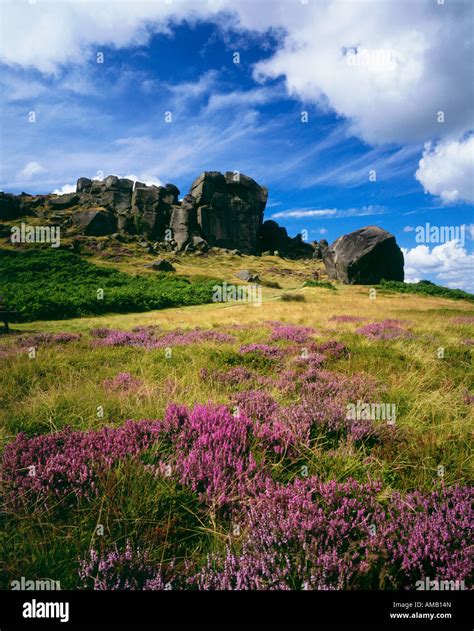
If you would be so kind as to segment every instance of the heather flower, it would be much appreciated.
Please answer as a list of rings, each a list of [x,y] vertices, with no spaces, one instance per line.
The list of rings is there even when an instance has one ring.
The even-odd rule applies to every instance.
[[[474,316],[460,316],[458,317],[452,318],[450,321],[454,324],[465,325],[474,324]]]
[[[189,581],[202,589],[237,590],[340,589],[415,588],[417,580],[427,577],[439,580],[466,580],[472,572],[472,548],[469,541],[473,522],[472,489],[452,488],[426,495],[417,492],[404,497],[397,494],[388,499],[386,507],[378,499],[380,485],[372,483],[364,484],[351,480],[341,483],[333,481],[323,483],[315,478],[297,479],[285,486],[267,479],[264,491],[250,498],[243,515],[244,533],[238,549],[229,546],[223,555],[210,554],[206,564]]]
[[[295,363],[297,364],[306,366],[307,368],[318,369],[327,359],[325,355],[318,353],[308,353],[307,355],[303,354],[295,358]]]
[[[387,510],[387,516],[381,536],[382,544],[387,550],[393,564],[400,569],[400,573],[393,576],[392,582],[398,587],[397,582],[402,581],[402,587],[414,588],[417,581],[429,576],[431,580],[466,580],[472,578],[474,559],[472,540],[474,520],[474,492],[471,487],[444,487],[428,495],[416,491],[404,497],[397,493],[392,497]]]
[[[254,353],[270,359],[275,359],[282,358],[285,352],[283,349],[276,347],[270,346],[266,344],[252,343],[240,347],[239,352],[242,354]]]
[[[156,567],[152,564],[146,551],[142,552],[139,548],[134,549],[128,540],[125,548],[122,552],[117,546],[100,554],[94,549],[89,550],[89,558],[80,560],[79,576],[83,589],[104,590],[158,590],[171,589],[173,585],[169,567],[166,578],[161,564]]]
[[[329,321],[335,322],[346,323],[355,323],[362,322],[365,318],[349,315],[335,315],[330,318]]]
[[[106,379],[101,383],[106,390],[110,390],[129,393],[140,388],[144,384],[141,380],[134,377],[128,372],[120,372],[113,378]]]
[[[257,378],[257,373],[242,366],[237,366],[225,371],[210,371],[204,367],[200,371],[201,378],[205,380],[210,380],[231,387],[247,386],[246,385]]]
[[[280,341],[278,340],[290,341],[298,343],[303,343],[316,333],[311,327],[307,327],[294,325],[279,325],[274,327],[271,336],[271,341]]]
[[[244,516],[245,532],[240,551],[236,552],[228,548],[224,558],[210,554],[207,565],[192,579],[200,589],[256,589],[263,590],[314,589],[342,589],[355,586],[370,587],[371,578],[367,570],[361,571],[364,563],[370,568],[378,562],[377,556],[373,561],[374,544],[369,526],[379,521],[380,510],[376,500],[377,486],[365,485],[352,481],[341,484],[334,482],[323,484],[313,477],[305,480],[296,480],[285,486],[267,479],[264,491],[250,499]]]
[[[327,340],[329,341],[319,344],[311,344],[311,351],[323,354],[328,357],[334,358],[334,359],[343,357],[347,356],[349,352],[347,346],[343,343],[336,340]]]
[[[182,408],[172,407],[172,418],[179,422],[179,430],[174,439],[175,468],[181,483],[186,485],[215,507],[220,507],[245,497],[247,488],[260,472],[251,452],[251,421],[240,411],[234,415],[223,405],[197,405],[186,414]]]
[[[18,337],[18,345],[23,348],[34,347],[42,345],[48,346],[56,344],[65,344],[70,342],[77,341],[81,338],[81,334],[76,334],[64,332],[59,333],[38,333],[33,335]]]
[[[71,501],[79,497],[89,498],[95,495],[98,481],[114,464],[127,458],[135,458],[153,444],[159,424],[155,422],[147,421],[138,422],[129,421],[117,428],[105,427],[98,431],[73,431],[69,428],[56,433],[37,436],[29,438],[23,433],[18,434],[14,441],[5,446],[2,461],[2,470],[6,501],[13,506],[31,505],[39,501],[49,505],[56,499]]]
[[[401,320],[385,320],[384,321],[368,324],[356,330],[358,334],[363,335],[369,339],[384,340],[400,339],[405,338],[412,337],[412,334],[406,331],[401,325]]]
[[[230,343],[236,340],[233,336],[211,330],[204,331],[197,329],[186,331],[179,329],[163,334],[157,335],[156,327],[137,327],[135,331],[105,330],[101,330],[99,335],[95,334],[94,346],[128,346],[149,349],[165,348],[171,346],[189,345],[209,341],[224,343]]]

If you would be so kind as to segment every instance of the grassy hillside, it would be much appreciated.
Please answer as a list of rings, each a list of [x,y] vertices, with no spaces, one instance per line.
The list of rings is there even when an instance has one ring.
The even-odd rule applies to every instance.
[[[143,313],[109,314],[58,321],[37,321],[16,325],[17,334],[0,339],[0,421],[3,458],[2,568],[0,577],[3,588],[18,576],[59,579],[62,588],[93,587],[177,588],[236,587],[259,589],[288,587],[377,588],[412,587],[420,577],[468,576],[467,488],[473,482],[469,454],[472,431],[472,353],[474,312],[471,303],[432,296],[379,291],[372,299],[368,287],[303,286],[317,266],[274,259],[225,256],[213,258],[190,257],[176,263],[180,273],[193,277],[207,275],[231,281],[238,269],[249,267],[280,287],[263,287],[262,305],[232,303],[185,306]],[[358,402],[396,406],[394,424],[382,418],[350,420],[345,411]],[[420,533],[427,545],[426,553],[410,547]],[[109,563],[109,571],[99,570],[94,550]],[[402,569],[402,559],[389,547],[394,539],[407,559]],[[302,295],[303,301],[282,300],[282,295]],[[107,270],[108,262],[97,261],[101,270]]]

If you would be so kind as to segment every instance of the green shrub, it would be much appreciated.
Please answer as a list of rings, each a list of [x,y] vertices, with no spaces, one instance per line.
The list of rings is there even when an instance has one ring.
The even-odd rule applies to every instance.
[[[212,288],[215,283],[211,278],[192,282],[187,278],[161,273],[150,276],[132,276],[113,269],[101,268],[70,252],[49,249],[20,251],[0,250],[0,292],[10,310],[19,311],[22,322],[43,319],[61,319],[102,314],[108,312],[125,313],[212,302]],[[98,290],[103,290],[103,299],[98,299]]]
[[[332,284],[330,282],[326,281],[309,280],[304,283],[304,286],[311,287],[316,287],[328,289],[332,290],[336,290],[336,287]]]
[[[411,293],[441,297],[456,300],[463,300],[474,301],[474,295],[459,289],[451,289],[437,285],[427,280],[422,280],[416,283],[408,283],[397,281],[388,281],[382,280],[379,286],[383,289],[400,293]]]
[[[301,294],[293,294],[285,293],[281,295],[281,300],[286,301],[302,302],[305,301],[305,296]]]

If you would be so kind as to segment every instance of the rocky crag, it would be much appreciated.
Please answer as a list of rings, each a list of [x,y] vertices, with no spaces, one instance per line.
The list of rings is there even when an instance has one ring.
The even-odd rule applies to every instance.
[[[300,236],[290,239],[285,230],[272,221],[262,221],[269,191],[246,175],[234,172],[204,172],[192,183],[189,193],[179,200],[180,190],[174,185],[154,186],[110,175],[102,180],[78,179],[75,193],[59,195],[14,195],[0,192],[0,219],[11,220],[26,216],[38,216],[50,222],[57,222],[68,232],[92,236],[121,235],[137,235],[159,244],[165,249],[180,252],[205,251],[210,247],[228,248],[246,254],[257,254],[270,251],[292,258],[310,258],[314,252],[313,245],[303,242]]]
[[[273,254],[291,258],[318,258],[323,260],[329,278],[348,284],[375,284],[383,280],[404,280],[403,255],[393,236],[378,226],[369,226],[338,238],[331,246],[325,240],[306,244],[299,235],[290,238],[285,229],[272,220],[262,221],[269,191],[250,177],[236,172],[212,172],[203,172],[192,184],[188,194],[181,199],[179,189],[174,185],[154,186],[111,175],[102,180],[78,179],[75,193],[59,195],[37,195],[0,193],[0,220],[17,220],[23,217],[36,217],[52,225],[58,225],[63,233],[73,235],[100,236],[113,236],[119,240],[136,239],[153,252],[206,252],[210,249],[221,248],[242,254]]]

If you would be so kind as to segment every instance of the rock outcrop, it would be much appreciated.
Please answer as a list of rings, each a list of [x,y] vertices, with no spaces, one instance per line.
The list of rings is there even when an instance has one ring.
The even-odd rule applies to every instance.
[[[315,249],[313,245],[304,242],[300,234],[296,235],[293,239],[289,237],[287,231],[284,227],[280,227],[276,221],[268,220],[263,223],[259,232],[258,248],[260,252],[277,252],[281,255],[290,258],[310,258],[313,256]]]
[[[368,226],[338,238],[330,247],[324,242],[320,242],[321,254],[329,278],[341,281],[346,284],[378,284],[382,279],[404,281],[404,259],[402,251],[397,244],[394,236],[381,228],[376,226]]]
[[[299,235],[291,240],[285,230],[272,221],[262,222],[269,191],[250,177],[239,172],[203,172],[192,184],[189,193],[180,201],[180,190],[174,185],[154,186],[111,175],[100,181],[83,177],[78,179],[75,192],[61,195],[15,195],[0,193],[0,220],[13,220],[26,215],[35,215],[47,220],[59,221],[63,229],[90,236],[123,235],[137,235],[159,245],[159,249],[181,252],[205,252],[211,247],[220,247],[237,253],[256,254],[270,250],[291,257],[311,257],[314,250],[312,246],[304,243]]]
[[[205,172],[191,184],[190,193],[196,201],[197,215],[197,221],[208,241],[209,245],[239,250],[248,254],[256,252],[258,235],[263,219],[263,215],[268,195],[268,190],[258,184],[251,178],[240,173],[226,172],[224,176],[219,172]]]

